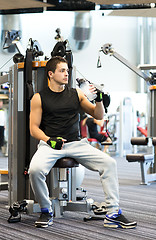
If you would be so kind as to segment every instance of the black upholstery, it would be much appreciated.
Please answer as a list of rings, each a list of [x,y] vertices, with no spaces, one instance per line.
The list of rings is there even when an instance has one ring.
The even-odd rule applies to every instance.
[[[57,168],[67,168],[78,167],[79,165],[76,161],[75,159],[67,157],[62,158],[58,159],[54,166],[52,167]]]
[[[155,136],[152,140],[152,143],[155,147],[156,145],[156,138]]]
[[[147,145],[148,143],[148,138],[144,137],[135,137],[131,138],[131,144],[134,145]]]
[[[128,162],[138,162],[136,161],[140,162],[149,161],[153,160],[154,157],[153,154],[130,154],[126,155],[126,160],[127,158]]]

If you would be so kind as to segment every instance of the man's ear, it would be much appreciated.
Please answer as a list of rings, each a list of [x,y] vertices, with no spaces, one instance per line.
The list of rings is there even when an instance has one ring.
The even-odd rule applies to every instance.
[[[53,72],[52,71],[48,71],[49,80],[51,77],[53,77]]]

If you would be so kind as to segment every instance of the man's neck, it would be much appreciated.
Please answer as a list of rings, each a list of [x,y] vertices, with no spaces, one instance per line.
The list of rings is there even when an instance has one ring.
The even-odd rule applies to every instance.
[[[52,90],[54,92],[61,92],[65,89],[65,85],[51,85],[50,83],[49,87],[51,91]]]

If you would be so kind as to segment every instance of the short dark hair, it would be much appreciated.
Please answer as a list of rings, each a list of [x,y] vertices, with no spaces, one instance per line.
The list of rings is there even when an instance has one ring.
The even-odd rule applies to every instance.
[[[54,57],[53,57],[49,60],[48,61],[46,65],[46,75],[48,79],[49,77],[48,72],[51,71],[54,73],[57,67],[57,63],[58,64],[62,62],[67,63],[67,60],[64,58],[60,56],[56,56]]]

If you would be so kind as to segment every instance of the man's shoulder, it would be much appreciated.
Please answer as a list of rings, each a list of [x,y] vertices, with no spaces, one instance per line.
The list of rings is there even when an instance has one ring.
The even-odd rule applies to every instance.
[[[77,90],[73,87],[65,86],[65,89],[69,91],[75,91]]]
[[[76,88],[72,87],[66,86],[65,90],[68,92],[74,93],[78,94],[78,92]]]
[[[44,88],[38,92],[39,94],[46,93],[48,91],[48,87],[46,87]]]

